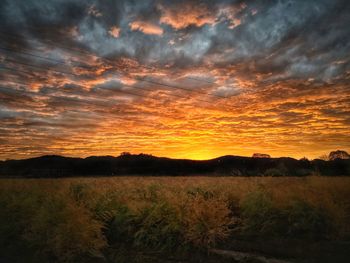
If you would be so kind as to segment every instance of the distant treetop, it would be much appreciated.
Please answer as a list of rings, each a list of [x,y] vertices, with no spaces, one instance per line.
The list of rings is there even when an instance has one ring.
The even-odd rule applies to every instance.
[[[253,158],[270,158],[272,157],[268,154],[256,153],[254,153],[252,157]]]
[[[328,159],[330,160],[343,159],[350,159],[350,155],[345,151],[341,150],[338,150],[330,152]]]

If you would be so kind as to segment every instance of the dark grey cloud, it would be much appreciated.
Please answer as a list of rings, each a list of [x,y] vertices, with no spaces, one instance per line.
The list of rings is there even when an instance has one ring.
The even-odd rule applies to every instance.
[[[235,14],[241,24],[231,30],[225,19],[219,20],[213,25],[204,25],[200,27],[190,26],[176,31],[168,25],[159,23],[162,12],[158,6],[174,7],[192,2],[199,6],[205,4],[214,14],[225,5],[239,5],[244,1],[179,1],[175,2],[159,1],[78,1],[74,0],[54,1],[2,1],[0,19],[3,25],[2,29],[12,30],[21,36],[21,40],[17,39],[11,41],[9,37],[6,41],[14,42],[18,45],[33,40],[42,41],[50,46],[55,42],[47,44],[47,40],[63,43],[79,48],[87,48],[99,55],[111,57],[126,56],[147,63],[169,64],[178,67],[197,66],[206,59],[224,65],[241,62],[248,64],[258,73],[273,72],[296,77],[317,76],[324,80],[336,77],[348,67],[348,59],[343,65],[335,65],[331,63],[344,58],[349,51],[349,3],[345,1],[294,1],[290,0],[280,1],[250,1],[245,3],[246,7]],[[130,30],[130,23],[136,20],[151,22],[163,29],[164,33],[160,36],[150,35]],[[108,33],[114,25],[121,30],[117,39]]]

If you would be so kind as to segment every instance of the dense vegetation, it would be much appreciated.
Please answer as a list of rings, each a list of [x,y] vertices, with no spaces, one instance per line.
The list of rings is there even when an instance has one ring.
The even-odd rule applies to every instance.
[[[106,156],[82,158],[71,158],[59,156],[45,156],[23,160],[11,160],[0,162],[0,176],[43,177],[91,176],[132,175],[154,175],[158,176],[167,175],[179,175],[202,174],[233,176],[303,176],[312,175],[335,176],[350,176],[350,159],[345,160],[339,159],[331,160],[327,161],[318,159],[310,161],[304,158],[300,160],[289,158],[255,158],[235,156],[225,156],[214,159],[202,161],[162,158],[144,154],[135,155],[127,154],[123,154],[118,157]]]
[[[0,181],[0,262],[156,262],[146,260],[152,252],[164,255],[183,255],[205,252],[214,247],[224,247],[234,240],[300,240],[307,243],[341,241],[350,241],[350,178],[309,177],[295,178],[278,178],[178,177],[117,177],[119,178],[31,179],[4,179]]]

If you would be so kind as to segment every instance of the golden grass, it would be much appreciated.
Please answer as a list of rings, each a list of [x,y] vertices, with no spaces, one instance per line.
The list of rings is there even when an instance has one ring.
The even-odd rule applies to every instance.
[[[310,237],[317,237],[322,232],[323,237],[333,239],[346,239],[350,237],[350,178],[340,177],[222,177],[143,177],[128,177],[98,178],[34,179],[1,179],[0,184],[0,213],[0,223],[4,225],[0,230],[8,236],[39,250],[50,256],[52,261],[72,262],[83,255],[98,254],[101,249],[116,244],[125,244],[153,249],[171,249],[178,246],[189,246],[203,249],[216,246],[218,242],[227,240],[238,231],[249,230],[256,234],[262,234],[287,236],[307,232]],[[5,213],[13,213],[13,218],[7,218]],[[13,235],[11,227],[19,230]]]

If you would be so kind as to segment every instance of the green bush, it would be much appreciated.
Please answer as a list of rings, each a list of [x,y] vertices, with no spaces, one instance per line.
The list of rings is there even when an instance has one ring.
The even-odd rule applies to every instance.
[[[272,198],[266,191],[262,190],[258,190],[247,195],[241,203],[242,227],[243,233],[251,235],[255,235],[274,236],[279,235],[282,231],[283,223],[283,216],[281,212],[276,208],[274,206]]]
[[[121,205],[117,206],[112,214],[108,214],[108,221],[105,221],[105,226],[104,233],[107,238],[109,244],[114,244],[119,243],[128,244],[133,241],[133,235],[135,231],[135,216],[129,211],[128,207]]]
[[[292,201],[290,204],[283,207],[276,207],[272,198],[273,197],[263,190],[259,190],[248,195],[241,204],[243,227],[243,233],[262,236],[291,238],[310,239],[314,240],[327,238],[330,234],[334,232],[333,223],[327,213],[322,208],[313,206],[304,201],[300,200]]]
[[[137,216],[136,220],[137,224],[137,231],[134,237],[134,243],[137,247],[157,249],[160,250],[168,250],[172,249],[177,248],[183,244],[183,227],[180,219],[175,209],[171,207],[168,203],[164,202],[156,203],[152,205],[143,209]]]
[[[333,231],[333,224],[330,218],[322,208],[312,206],[304,201],[300,200],[292,202],[294,203],[288,207],[285,212],[287,220],[287,234],[289,237],[307,239],[323,239],[328,238]]]

